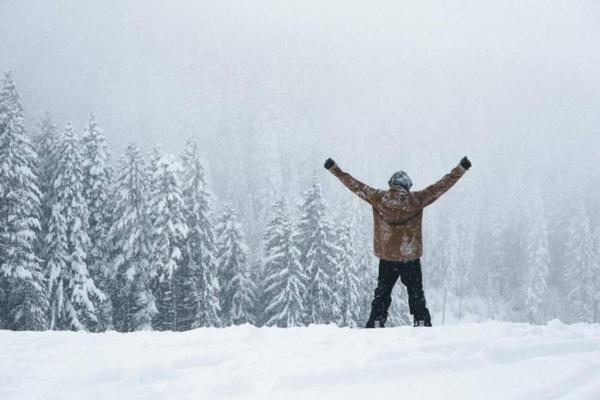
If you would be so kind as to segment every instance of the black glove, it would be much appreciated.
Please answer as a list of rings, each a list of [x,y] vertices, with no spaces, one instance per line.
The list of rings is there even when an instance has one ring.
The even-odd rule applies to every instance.
[[[323,166],[328,170],[335,165],[335,162],[330,158],[328,158]]]
[[[471,166],[472,165],[468,158],[466,156],[461,159],[460,164],[462,167],[468,170]]]

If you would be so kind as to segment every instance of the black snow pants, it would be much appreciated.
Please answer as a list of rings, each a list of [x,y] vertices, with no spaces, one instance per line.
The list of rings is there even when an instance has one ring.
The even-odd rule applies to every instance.
[[[388,315],[388,310],[391,304],[391,293],[398,279],[406,286],[408,294],[409,309],[414,319],[414,326],[431,326],[431,318],[426,305],[422,282],[422,275],[420,259],[406,262],[389,261],[381,259],[379,264],[378,279],[378,285],[374,293],[374,298],[372,302],[372,308],[367,327],[371,327],[375,321],[379,321],[381,326],[385,325]]]

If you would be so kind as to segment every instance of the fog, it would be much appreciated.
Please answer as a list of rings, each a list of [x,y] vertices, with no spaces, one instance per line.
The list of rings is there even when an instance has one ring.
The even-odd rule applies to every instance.
[[[147,151],[160,144],[165,152],[179,153],[187,139],[194,138],[203,146],[216,199],[230,201],[240,210],[255,255],[259,251],[262,211],[276,194],[284,194],[295,205],[315,172],[334,215],[351,204],[367,224],[368,207],[349,202],[352,196],[321,168],[325,159],[332,156],[348,172],[376,187],[384,187],[393,171],[406,170],[419,190],[448,171],[466,154],[474,167],[426,221],[440,221],[442,228],[426,227],[426,242],[449,235],[446,215],[461,223],[459,230],[475,235],[475,253],[467,258],[468,271],[483,263],[491,270],[488,248],[503,246],[503,265],[517,270],[527,231],[534,230],[528,220],[532,206],[540,197],[548,227],[551,262],[549,286],[566,290],[560,282],[570,221],[577,212],[572,206],[582,202],[592,229],[600,239],[599,187],[600,169],[600,3],[593,1],[274,1],[150,1],[146,0],[66,1],[1,0],[0,5],[0,71],[12,70],[24,105],[29,133],[36,133],[39,118],[48,110],[61,128],[71,120],[80,132],[92,111],[103,128],[115,159],[130,141]],[[511,239],[500,246],[492,236],[494,221],[508,217],[501,234]],[[370,230],[359,224],[356,228],[368,236]]]
[[[203,145],[210,165],[214,188],[223,195],[235,192],[240,179],[252,185],[258,162],[281,166],[282,176],[275,181],[285,187],[321,168],[322,161],[331,155],[342,166],[376,186],[384,186],[391,172],[405,168],[419,187],[423,187],[468,153],[475,166],[470,177],[488,188],[529,186],[538,181],[548,190],[581,190],[597,181],[600,115],[600,6],[594,2],[494,2],[226,1],[4,1],[0,7],[0,70],[12,70],[23,99],[30,133],[46,109],[61,127],[68,119],[81,129],[92,111],[103,127],[115,155],[131,140],[146,149],[159,144],[167,151],[178,152],[186,139],[193,137]]]

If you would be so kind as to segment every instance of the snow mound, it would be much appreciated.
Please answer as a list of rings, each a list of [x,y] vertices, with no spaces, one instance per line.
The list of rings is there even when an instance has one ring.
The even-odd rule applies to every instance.
[[[475,323],[417,329],[408,327],[370,330],[353,330],[331,326],[285,329],[244,326],[223,329],[209,328],[180,333],[154,332],[89,334],[68,332],[18,332],[0,331],[0,399],[145,399],[339,399],[365,399],[386,398],[409,399],[525,399],[530,400],[555,399],[600,400],[600,324],[565,325],[554,320],[546,326],[495,322]]]

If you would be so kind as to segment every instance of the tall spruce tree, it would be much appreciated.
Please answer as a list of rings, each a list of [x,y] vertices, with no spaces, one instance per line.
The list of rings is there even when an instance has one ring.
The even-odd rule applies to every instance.
[[[25,135],[23,108],[11,74],[7,73],[4,78],[2,91],[0,93],[0,328],[19,330],[46,330],[48,304],[39,260],[35,253],[36,240],[40,229],[40,194],[36,172],[36,157],[31,145]]]
[[[164,154],[160,145],[156,145],[146,155],[147,159],[147,163],[145,164],[147,168],[148,190],[148,196],[151,196],[157,189],[159,185],[156,179],[155,171],[158,169],[158,165]],[[156,215],[153,214],[152,209],[149,209],[148,215],[150,224],[153,225],[156,219]]]
[[[528,272],[525,283],[525,316],[528,321],[532,323],[543,323],[545,315],[544,308],[544,301],[547,289],[547,281],[549,273],[550,255],[549,255],[546,220],[542,200],[540,195],[536,194],[532,200],[530,212],[529,230],[527,239],[526,250],[526,265],[524,265]]]
[[[147,201],[148,192],[148,177],[143,158],[138,147],[130,143],[127,147],[118,164],[118,174],[116,178],[112,224],[108,233],[108,239],[110,247],[110,265],[112,269],[113,282],[111,293],[113,308],[113,323],[116,329],[123,332],[152,329],[152,321],[157,312],[154,295],[152,291],[151,282],[156,276],[156,272],[151,267],[149,258],[150,248],[150,226]]]
[[[41,195],[41,204],[42,238],[47,232],[47,222],[50,218],[52,206],[51,202],[53,190],[54,175],[56,174],[57,159],[57,149],[59,141],[59,134],[50,114],[47,111],[44,116],[40,121],[38,125],[39,132],[33,138],[33,142],[34,148],[38,156],[37,173]]]
[[[582,201],[577,199],[574,207],[574,211],[569,224],[565,258],[566,263],[564,276],[566,289],[566,298],[569,305],[567,320],[574,322],[591,322],[594,315],[594,308],[597,298],[597,294],[600,289],[597,285],[597,267],[594,263],[595,259],[593,239],[586,210]]]
[[[110,224],[110,214],[112,205],[109,200],[109,193],[111,185],[110,161],[105,137],[94,116],[91,115],[82,137],[82,153],[83,193],[88,208],[89,222],[88,235],[90,239],[90,246],[88,260],[90,274],[97,286],[105,293],[109,292],[110,278],[108,269],[106,268],[108,259],[108,250],[107,235]],[[111,310],[112,306],[108,295],[105,301],[100,303],[98,313],[101,328],[106,329],[112,326]]]
[[[248,249],[245,243],[241,226],[238,221],[236,211],[226,204],[217,224],[217,259],[219,270],[221,293],[222,321],[226,325],[237,325],[245,323],[257,324],[254,316],[255,296],[255,285],[250,276],[248,254]]]
[[[338,313],[336,309],[337,301],[334,289],[334,279],[337,249],[332,239],[333,229],[325,214],[325,204],[317,178],[313,175],[311,187],[305,194],[303,203],[301,207],[301,217],[298,225],[299,233],[299,248],[301,252],[301,262],[306,269],[305,273],[307,277],[304,303],[306,310],[306,323],[321,324],[335,322]]]
[[[279,200],[273,207],[272,216],[266,227],[264,242],[264,272],[266,305],[263,318],[267,326],[291,327],[303,325],[305,312],[302,295],[306,289],[304,284],[307,280],[300,262],[300,252],[297,246],[297,239],[298,235],[295,227],[289,216],[285,201]]]
[[[254,270],[254,279],[257,283],[256,314],[258,326],[262,326],[266,324],[272,316],[265,311],[272,301],[274,294],[267,291],[269,284],[266,278],[278,272],[277,265],[266,261],[270,256],[271,248],[281,242],[279,227],[284,224],[284,219],[288,217],[284,202],[278,201],[271,205],[267,212],[269,214],[265,223],[265,228],[262,239],[260,256],[258,256]]]
[[[189,294],[178,291],[176,275],[183,264],[183,248],[188,232],[188,227],[185,221],[184,212],[184,205],[180,182],[181,166],[172,155],[165,155],[158,161],[153,180],[156,185],[150,199],[150,212],[155,218],[152,226],[151,237],[152,244],[149,256],[152,263],[152,269],[156,271],[158,281],[155,287],[158,313],[153,323],[155,330],[178,330],[178,325],[187,326],[191,325],[193,315],[181,312],[179,303]]]
[[[80,148],[72,126],[69,122],[58,147],[57,172],[53,180],[52,212],[48,224],[48,231],[45,242],[46,270],[48,277],[51,311],[51,329],[92,330],[98,330],[98,304],[105,299],[104,293],[97,288],[88,270],[88,253],[90,245],[88,234],[88,213],[87,206],[83,193],[83,177]]]
[[[335,290],[337,294],[336,298],[338,302],[337,307],[338,313],[336,317],[339,326],[358,327],[360,319],[360,297],[359,280],[357,272],[357,254],[354,248],[354,239],[352,233],[352,225],[348,217],[342,219],[341,223],[336,230],[336,238],[338,251],[336,259]]]
[[[184,265],[189,271],[195,282],[196,290],[190,293],[190,297],[182,300],[186,306],[187,312],[194,313],[192,328],[214,326],[221,326],[222,323],[219,316],[221,308],[218,295],[220,291],[217,275],[217,270],[215,238],[210,202],[210,194],[198,143],[189,140],[186,144],[183,154],[184,173],[183,180],[183,196],[185,207],[185,220],[188,224],[189,230],[185,248]]]

